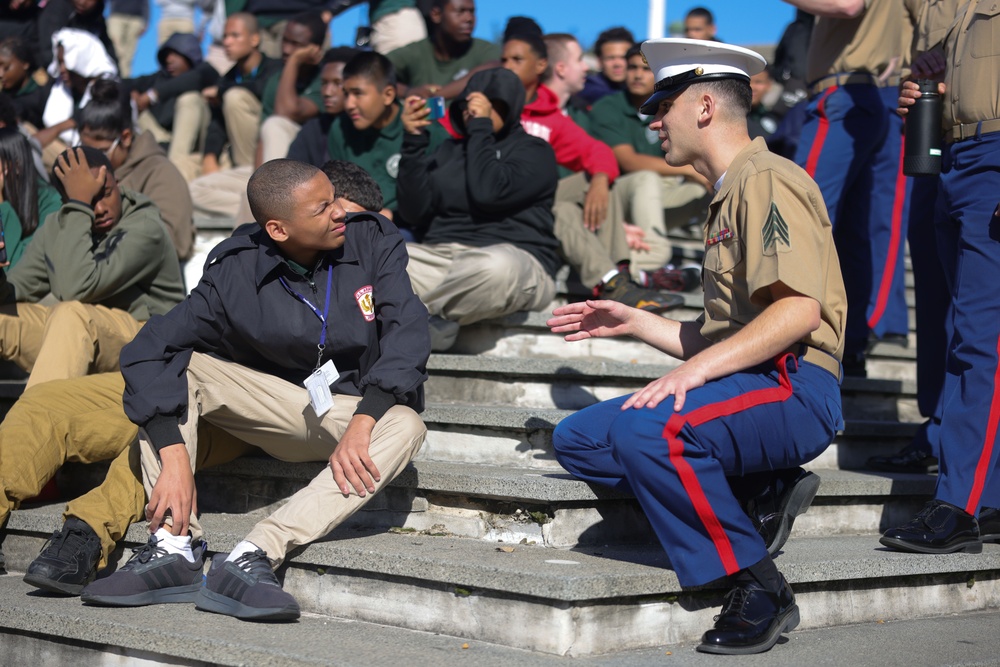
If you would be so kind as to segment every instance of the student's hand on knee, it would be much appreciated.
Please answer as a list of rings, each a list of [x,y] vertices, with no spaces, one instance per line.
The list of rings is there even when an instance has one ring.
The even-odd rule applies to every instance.
[[[162,465],[162,470],[153,489],[146,507],[146,516],[150,532],[154,532],[162,526],[168,513],[172,517],[173,525],[170,529],[174,535],[186,535],[189,529],[191,513],[197,513],[196,489],[188,451],[183,443],[162,448],[159,453]]]
[[[584,202],[584,223],[588,230],[597,231],[604,222],[607,215],[609,195],[609,184],[607,175],[603,173],[594,174]]]
[[[372,430],[376,421],[369,416],[360,414],[353,417],[330,458],[330,463],[335,482],[344,496],[349,495],[351,486],[361,498],[375,491],[375,483],[380,481],[380,473],[369,455],[369,448]]]
[[[630,397],[622,406],[622,410],[633,408],[639,409],[644,407],[655,408],[666,398],[670,396],[674,397],[673,411],[678,412],[683,409],[686,399],[687,392],[704,385],[707,379],[698,369],[687,364],[684,364],[666,375],[650,383]]]

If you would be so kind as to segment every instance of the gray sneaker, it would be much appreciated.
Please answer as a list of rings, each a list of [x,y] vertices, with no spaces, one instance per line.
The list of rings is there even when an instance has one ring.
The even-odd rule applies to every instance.
[[[146,545],[133,550],[133,556],[118,570],[109,576],[92,582],[82,590],[81,599],[84,603],[102,606],[121,606],[126,607],[156,604],[194,602],[203,581],[204,554],[207,544],[202,540],[191,545],[196,561],[190,562],[181,554],[171,554],[158,544],[158,539],[151,535]]]
[[[259,550],[247,553],[230,562],[225,562],[226,554],[218,554],[213,557],[204,587],[198,593],[195,608],[247,620],[290,621],[300,617],[300,609],[294,597],[282,589],[275,576],[265,551]]]

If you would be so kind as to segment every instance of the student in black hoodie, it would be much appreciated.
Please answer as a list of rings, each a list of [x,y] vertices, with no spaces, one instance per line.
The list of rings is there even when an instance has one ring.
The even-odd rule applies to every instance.
[[[397,181],[399,215],[412,227],[425,232],[423,244],[408,244],[410,259],[407,270],[415,291],[431,314],[432,349],[440,351],[450,348],[460,326],[522,310],[543,310],[556,295],[552,277],[560,265],[551,212],[558,176],[554,153],[547,143],[526,133],[519,122],[525,99],[524,87],[514,73],[503,69],[490,69],[474,74],[460,97],[448,109],[452,128],[464,138],[448,140],[428,156],[423,153],[429,142],[429,110],[421,97],[407,98],[403,118],[405,131]]]

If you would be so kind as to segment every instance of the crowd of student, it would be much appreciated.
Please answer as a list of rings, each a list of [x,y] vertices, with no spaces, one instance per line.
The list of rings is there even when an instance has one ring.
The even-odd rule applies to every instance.
[[[898,87],[915,53],[941,47],[943,31],[930,31],[957,8],[927,9],[914,0],[857,0],[856,7],[801,11],[786,29],[773,63],[720,42],[710,10],[695,7],[684,19],[689,44],[640,44],[625,27],[605,30],[593,46],[594,72],[574,35],[546,32],[529,17],[511,18],[499,46],[474,38],[475,0],[372,1],[367,47],[329,47],[330,10],[320,2],[257,0],[204,4],[213,47],[202,53],[191,2],[165,2],[155,74],[127,76],[144,3],[115,2],[106,26],[102,0],[49,0],[44,9],[23,0],[0,10],[0,265],[0,356],[29,373],[26,391],[0,427],[4,515],[36,494],[65,460],[114,460],[104,485],[70,504],[63,525],[28,570],[26,580],[41,588],[118,606],[194,599],[204,609],[246,618],[294,619],[299,609],[271,573],[290,548],[319,538],[360,506],[404,467],[423,441],[422,385],[428,353],[451,349],[463,325],[552,304],[558,270],[566,264],[594,302],[557,311],[553,329],[603,337],[648,322],[629,333],[693,364],[712,342],[754,340],[741,331],[804,295],[819,303],[817,325],[774,349],[780,366],[753,373],[787,376],[791,356],[815,369],[820,394],[846,374],[864,375],[872,341],[908,341],[901,249],[909,221],[923,231],[934,207],[910,205],[912,182],[902,176]],[[723,652],[764,651],[798,620],[790,590],[770,560],[816,492],[817,479],[796,466],[811,458],[798,451],[780,470],[718,468],[720,521],[741,536],[723,571],[676,563],[692,585],[733,573],[744,596],[764,595],[767,637],[734,636],[724,625],[744,612],[727,610],[716,637]],[[193,489],[193,470],[236,458],[253,447],[287,460],[329,460],[330,467],[211,566],[204,588],[200,571],[205,549]],[[931,321],[918,349],[920,405],[928,421],[910,449],[869,463],[880,470],[925,469],[974,402],[959,396],[943,362],[957,349],[932,328],[969,297],[956,287],[945,297],[918,282],[918,321]],[[905,550],[948,552],[1000,539],[991,488],[977,480],[975,501],[937,500],[910,524],[887,533],[882,543]],[[583,442],[621,410],[584,412],[556,431],[562,465],[595,483],[612,483],[584,461],[601,447]],[[668,95],[687,95],[698,78],[713,82],[703,144],[682,142]],[[233,237],[212,250],[199,284],[184,286],[182,267],[194,255],[195,215],[236,221]],[[634,490],[662,536],[706,518],[648,505],[642,492],[654,468],[632,471],[616,457],[621,483]],[[661,313],[684,303],[679,293],[704,286],[707,295],[700,337],[622,308]],[[92,581],[129,525],[145,515],[155,535],[114,576]],[[679,264],[666,232],[707,220],[705,270]],[[739,364],[708,378],[702,396],[729,396]],[[914,259],[942,273],[956,268],[927,254],[928,238],[910,236]],[[817,267],[778,260],[790,247],[789,228],[811,240],[796,250]],[[871,116],[863,142],[853,141],[855,108]],[[778,499],[780,528],[765,520],[764,498]],[[913,70],[942,74],[944,61],[917,59]],[[142,565],[156,560],[174,583],[166,587]],[[943,536],[916,524],[948,513]],[[716,163],[719,146],[732,151],[733,177]],[[833,432],[839,421],[839,401],[817,429]],[[679,414],[686,390],[668,381]],[[989,446],[977,462],[985,470],[997,456]],[[642,424],[610,434],[646,435]],[[749,230],[760,239],[729,243]],[[996,439],[996,423],[976,435]]]

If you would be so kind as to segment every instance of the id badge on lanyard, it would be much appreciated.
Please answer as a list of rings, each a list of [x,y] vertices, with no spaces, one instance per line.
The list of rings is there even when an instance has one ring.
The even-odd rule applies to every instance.
[[[320,418],[333,407],[334,403],[330,389],[330,385],[338,379],[339,373],[331,359],[322,364],[322,357],[327,336],[329,307],[332,288],[332,269],[328,274],[327,290],[324,310],[321,314],[319,309],[302,295],[292,290],[283,277],[278,279],[286,290],[311,309],[322,324],[321,336],[317,348],[317,360],[315,370],[302,382],[308,392],[310,403],[316,415]]]

